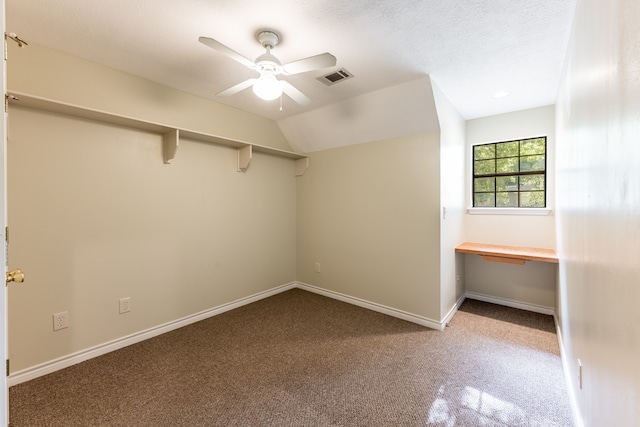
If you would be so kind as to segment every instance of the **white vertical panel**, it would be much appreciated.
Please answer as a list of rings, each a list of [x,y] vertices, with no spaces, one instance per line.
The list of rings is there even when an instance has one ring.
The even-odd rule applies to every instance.
[[[577,402],[579,417],[585,426],[632,425],[640,418],[640,321],[639,310],[640,244],[640,146],[637,139],[640,134],[640,26],[640,3],[636,0],[584,0],[577,3],[574,26],[557,106],[557,217],[559,267],[560,319],[570,389]],[[582,369],[582,389],[577,380]]]

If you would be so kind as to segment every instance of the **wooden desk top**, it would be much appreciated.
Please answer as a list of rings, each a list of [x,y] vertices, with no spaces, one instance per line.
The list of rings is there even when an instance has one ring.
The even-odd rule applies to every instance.
[[[552,249],[500,245],[488,244],[465,242],[455,248],[455,252],[466,253],[504,258],[554,263],[559,263],[556,251]]]

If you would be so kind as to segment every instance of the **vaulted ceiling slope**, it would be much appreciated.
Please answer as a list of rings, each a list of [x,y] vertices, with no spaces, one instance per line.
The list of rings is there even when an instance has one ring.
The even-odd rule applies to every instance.
[[[40,0],[6,0],[7,32],[15,32],[24,40],[59,50],[190,93],[278,121],[336,104],[358,108],[347,100],[416,80],[429,75],[465,119],[469,119],[546,105],[554,103],[575,7],[575,0],[350,0],[273,0],[266,2],[251,0],[193,0],[182,2],[167,0],[113,0],[109,1],[59,0],[44,3]],[[311,104],[302,107],[284,95],[281,112],[278,101],[261,101],[249,89],[225,98],[215,97],[216,93],[257,75],[254,71],[198,42],[200,35],[213,38],[252,60],[266,51],[255,38],[262,29],[276,30],[282,38],[272,52],[284,63],[327,52],[337,56],[337,66],[282,77],[310,98]],[[353,78],[328,86],[318,81],[319,77],[343,68],[352,74]],[[509,91],[512,95],[501,99],[491,98],[498,91]],[[413,107],[408,99],[406,111]]]
[[[308,153],[321,150],[435,131],[440,129],[431,79],[427,76],[422,78],[357,96],[301,114],[277,121],[278,125],[294,150]]]

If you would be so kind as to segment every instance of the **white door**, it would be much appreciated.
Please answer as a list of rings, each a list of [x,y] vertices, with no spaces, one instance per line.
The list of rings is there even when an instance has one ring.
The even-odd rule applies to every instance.
[[[0,293],[0,365],[0,408],[0,426],[8,426],[9,421],[8,406],[8,390],[6,366],[5,362],[8,358],[7,345],[8,334],[7,329],[7,286],[2,286],[3,290]],[[6,172],[6,162],[7,118],[5,111],[0,122],[0,223],[3,244],[4,248],[2,257],[3,257],[2,267],[0,272],[5,278],[7,269],[6,222],[6,195],[7,191]],[[6,60],[2,60],[2,65],[0,68],[0,80],[2,88],[2,94],[6,94]],[[3,35],[5,32],[5,0],[0,0],[0,19]]]

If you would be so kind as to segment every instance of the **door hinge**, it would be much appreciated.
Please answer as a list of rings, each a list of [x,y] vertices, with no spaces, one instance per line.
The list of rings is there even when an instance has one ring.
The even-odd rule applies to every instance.
[[[8,359],[6,359],[6,375],[8,378],[10,371],[10,360]]]
[[[8,272],[8,267],[9,263],[8,259],[9,255],[8,253],[9,249],[8,250],[9,242],[9,228],[7,225],[5,228],[5,243],[4,247],[5,251],[5,268]]]

